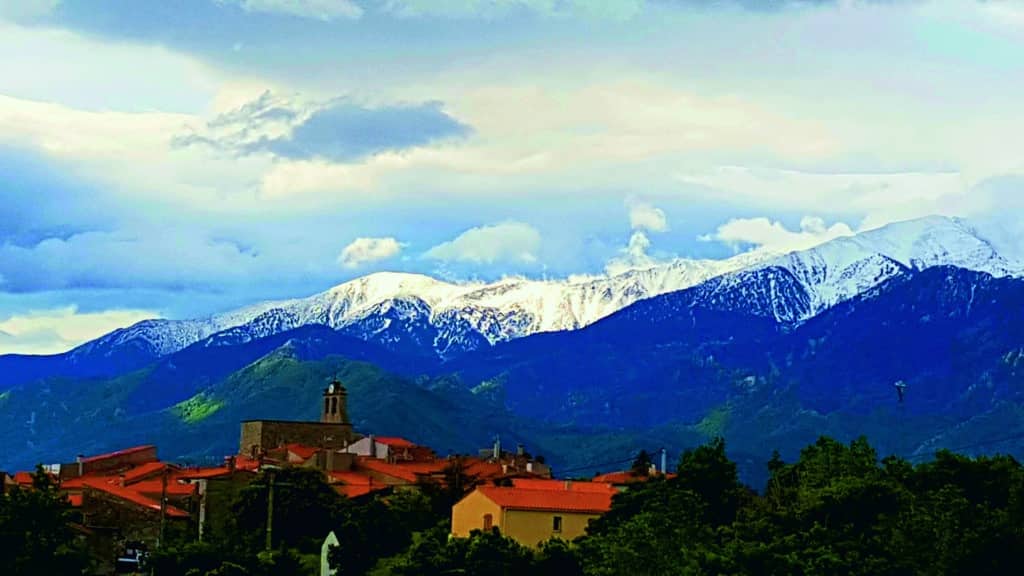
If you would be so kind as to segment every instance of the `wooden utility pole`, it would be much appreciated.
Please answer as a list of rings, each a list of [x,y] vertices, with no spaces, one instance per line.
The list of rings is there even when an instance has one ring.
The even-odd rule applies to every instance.
[[[161,481],[160,517],[159,536],[157,543],[157,549],[161,548],[164,544],[165,539],[166,521],[167,495],[167,491],[169,468],[165,467],[162,474]]]
[[[273,516],[274,494],[274,487],[275,475],[272,471],[268,470],[268,493],[267,508],[266,531],[266,535],[265,548],[268,552],[272,550],[272,532]]]

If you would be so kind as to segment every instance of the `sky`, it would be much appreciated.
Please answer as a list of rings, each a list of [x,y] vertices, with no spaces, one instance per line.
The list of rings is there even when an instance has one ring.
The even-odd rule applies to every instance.
[[[0,0],[0,151],[0,353],[57,353],[143,317],[193,318],[267,299],[308,296],[355,277],[382,270],[424,273],[451,280],[489,280],[511,275],[539,278],[608,273],[672,258],[723,258],[750,249],[797,249],[892,222],[937,213],[998,225],[1009,249],[1024,252],[1024,146],[1024,1],[916,0],[602,0]]]

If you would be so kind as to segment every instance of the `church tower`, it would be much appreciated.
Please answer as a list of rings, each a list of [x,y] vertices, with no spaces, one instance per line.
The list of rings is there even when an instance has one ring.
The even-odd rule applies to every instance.
[[[350,424],[348,419],[347,410],[347,392],[344,386],[336,379],[324,390],[323,397],[323,409],[321,417],[321,423],[340,424]]]

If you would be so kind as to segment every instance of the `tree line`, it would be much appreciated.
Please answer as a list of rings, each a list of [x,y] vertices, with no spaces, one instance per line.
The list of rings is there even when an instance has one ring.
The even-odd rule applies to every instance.
[[[319,548],[326,533],[333,530],[342,544],[330,553],[339,575],[467,575],[554,574],[572,576],[719,574],[937,575],[944,574],[1024,574],[1024,468],[1010,456],[970,457],[942,451],[932,461],[916,464],[894,456],[882,460],[864,438],[846,444],[825,437],[802,450],[795,462],[785,462],[775,453],[768,464],[769,480],[759,492],[743,484],[720,439],[684,452],[673,478],[654,477],[615,496],[611,511],[590,524],[587,534],[573,542],[553,540],[531,550],[496,532],[477,532],[465,539],[449,538],[450,505],[477,482],[455,464],[446,471],[450,481],[355,503],[339,497],[313,469],[279,470],[277,481],[292,488],[275,493],[274,543],[270,551],[265,550],[266,491],[260,477],[237,495],[231,523],[204,543],[178,542],[152,555],[149,570],[163,576],[296,575],[319,574]],[[17,491],[0,498],[0,537],[15,553],[2,555],[0,574],[81,574],[74,536],[67,526],[66,507],[52,485],[42,482],[31,495]],[[39,537],[26,538],[27,526]]]

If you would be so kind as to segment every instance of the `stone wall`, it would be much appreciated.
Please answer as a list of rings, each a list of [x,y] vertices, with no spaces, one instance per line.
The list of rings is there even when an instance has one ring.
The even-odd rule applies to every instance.
[[[351,424],[259,420],[255,421],[246,421],[241,424],[241,435],[239,454],[250,456],[287,444],[297,443],[307,446],[334,449],[342,449],[359,437],[353,433]]]

